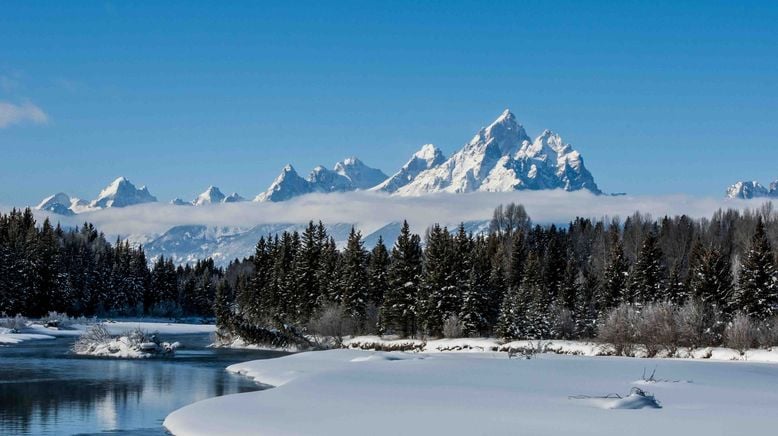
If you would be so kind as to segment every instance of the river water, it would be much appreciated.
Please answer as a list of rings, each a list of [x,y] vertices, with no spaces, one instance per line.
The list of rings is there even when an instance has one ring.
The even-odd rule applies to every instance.
[[[184,335],[164,335],[164,341],[179,341],[183,346],[173,357],[156,359],[126,360],[75,356],[68,351],[75,338],[29,341],[16,345],[0,346],[0,435],[55,435],[120,433],[124,435],[154,435],[167,434],[161,423],[171,411],[206,398],[262,389],[248,378],[226,372],[224,367],[237,362],[278,357],[285,353],[268,351],[215,349],[206,347],[210,341],[209,334],[189,334]]]

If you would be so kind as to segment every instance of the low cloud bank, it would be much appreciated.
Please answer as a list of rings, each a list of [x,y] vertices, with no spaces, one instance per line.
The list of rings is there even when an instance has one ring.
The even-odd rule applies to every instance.
[[[147,235],[161,233],[174,226],[190,224],[249,227],[260,224],[275,223],[302,223],[320,220],[327,224],[354,223],[365,233],[371,232],[390,222],[406,219],[418,233],[435,222],[452,226],[464,221],[489,219],[496,205],[512,202],[523,204],[535,223],[565,223],[578,216],[595,218],[608,217],[626,217],[637,211],[655,216],[685,214],[695,217],[708,217],[718,209],[734,208],[739,209],[760,207],[764,200],[734,200],[682,195],[648,196],[596,196],[584,191],[570,192],[559,191],[523,191],[500,193],[439,194],[416,197],[396,197],[370,192],[357,192],[337,194],[313,194],[278,203],[258,203],[250,202],[193,207],[156,203],[84,213],[73,217],[53,216],[43,212],[35,212],[40,220],[47,216],[65,225],[77,225],[90,221],[109,236]]]

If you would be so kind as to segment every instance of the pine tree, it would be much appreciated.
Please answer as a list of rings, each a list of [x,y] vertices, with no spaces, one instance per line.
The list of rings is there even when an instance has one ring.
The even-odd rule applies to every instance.
[[[214,301],[214,312],[216,319],[216,324],[218,328],[230,329],[232,318],[231,307],[232,295],[233,291],[227,280],[223,280],[217,285]]]
[[[341,280],[341,301],[347,313],[359,322],[364,322],[366,315],[366,306],[369,298],[368,289],[367,259],[368,255],[364,248],[360,233],[352,227],[342,257]]]
[[[517,231],[513,234],[510,255],[510,262],[508,274],[507,286],[517,288],[521,285],[527,253],[526,239],[524,231]]]
[[[296,310],[296,319],[303,323],[307,322],[317,308],[318,304],[321,300],[320,295],[319,277],[317,275],[318,270],[321,260],[321,253],[323,248],[321,244],[321,236],[317,234],[317,228],[311,220],[303,233],[301,239],[301,247],[297,253],[294,263],[296,283],[296,289],[299,294],[298,303]]]
[[[422,251],[419,235],[411,234],[408,222],[404,221],[400,234],[392,250],[391,261],[389,271],[389,287],[385,297],[381,316],[388,330],[395,332],[407,337],[413,335],[417,332],[418,298],[421,276],[421,269]]]
[[[469,266],[463,294],[463,301],[460,315],[463,325],[464,333],[468,336],[474,336],[484,334],[488,331],[488,321],[487,316],[489,309],[489,279],[491,271],[491,266],[488,255],[487,245],[483,238],[477,238],[472,244],[472,248],[469,252]]]
[[[452,251],[453,242],[447,229],[435,224],[430,230],[424,254],[423,274],[422,279],[423,299],[422,303],[424,324],[428,333],[433,336],[441,336],[444,321],[448,316],[458,313],[460,306],[460,297],[457,293],[457,288],[454,282],[454,257]]]
[[[773,316],[776,312],[776,305],[778,305],[778,278],[771,247],[766,235],[764,224],[760,216],[757,222],[756,230],[751,242],[750,248],[741,266],[737,290],[734,300],[735,307],[750,316],[760,320],[765,320]]]
[[[657,237],[655,231],[650,231],[644,239],[630,278],[629,291],[626,301],[634,303],[642,304],[655,301],[663,300],[666,294],[665,268],[663,264],[663,255],[659,247]]]
[[[698,240],[692,251],[692,265],[690,269],[689,286],[690,296],[706,304],[711,305],[720,310],[726,310],[732,297],[733,287],[732,268],[729,259],[714,247],[706,247]]]
[[[541,268],[539,256],[530,251],[525,269],[525,277],[522,283],[521,291],[522,299],[527,303],[526,318],[526,333],[529,338],[538,339],[549,336],[551,322],[548,309],[553,300],[545,286]]]
[[[628,271],[629,267],[624,253],[623,246],[619,238],[618,233],[614,231],[611,235],[609,260],[604,273],[603,281],[600,287],[599,305],[601,314],[604,314],[624,300],[627,293],[627,282],[629,275]]]
[[[368,267],[369,283],[369,301],[379,308],[383,303],[384,296],[388,288],[388,270],[390,262],[389,253],[380,235],[377,242],[370,254]]]

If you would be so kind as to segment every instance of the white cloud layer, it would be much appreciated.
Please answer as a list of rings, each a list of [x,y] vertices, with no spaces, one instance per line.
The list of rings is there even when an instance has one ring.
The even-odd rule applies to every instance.
[[[520,191],[505,193],[440,194],[419,197],[392,197],[388,195],[364,192],[337,194],[313,194],[278,203],[258,203],[250,202],[192,207],[155,203],[90,212],[71,217],[53,216],[53,221],[59,221],[64,225],[74,225],[89,221],[109,236],[148,235],[161,233],[176,225],[193,224],[248,227],[269,223],[304,223],[310,220],[322,220],[325,224],[354,223],[365,233],[369,233],[390,222],[407,219],[415,231],[420,232],[435,222],[452,226],[464,221],[489,219],[496,205],[512,202],[523,204],[535,223],[565,223],[578,216],[595,218],[608,217],[626,217],[637,211],[655,216],[685,214],[695,217],[708,217],[719,208],[756,208],[764,202],[759,200],[735,200],[692,197],[684,195],[644,196],[596,196],[584,191],[570,193],[562,191]],[[46,214],[39,211],[38,216],[42,219]]]
[[[0,101],[0,128],[5,128],[13,125],[27,122],[37,124],[43,124],[48,121],[48,117],[44,111],[39,107],[31,103],[27,102],[18,105],[13,103]]]

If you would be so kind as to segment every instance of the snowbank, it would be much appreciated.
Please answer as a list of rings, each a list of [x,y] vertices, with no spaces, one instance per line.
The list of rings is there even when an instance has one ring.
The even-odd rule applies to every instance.
[[[0,344],[6,345],[17,344],[30,340],[53,339],[60,337],[69,337],[80,336],[90,327],[98,324],[104,326],[111,335],[118,335],[136,329],[157,332],[161,334],[179,334],[212,333],[217,329],[213,324],[190,324],[142,321],[102,321],[95,324],[73,324],[65,328],[59,328],[47,327],[37,322],[28,322],[18,333],[6,328],[0,328]]]
[[[112,336],[102,324],[98,324],[85,331],[73,346],[73,350],[76,354],[92,356],[122,358],[147,358],[155,356],[172,354],[180,346],[178,342],[171,343],[159,341],[155,334],[149,334],[139,329],[126,332],[118,336]]]
[[[581,356],[615,356],[615,351],[611,345],[595,342],[559,340],[538,341],[522,340],[503,343],[495,339],[481,338],[439,339],[431,340],[384,338],[377,336],[359,336],[342,341],[344,348],[377,351],[410,351],[430,353],[435,352],[504,352],[512,354],[523,354],[527,352],[537,352]],[[742,354],[737,350],[721,347],[708,347],[693,349],[681,347],[674,354],[662,353],[655,357],[668,358],[701,359],[720,361],[731,361],[736,360],[766,363],[778,363],[778,349],[751,349]],[[636,345],[633,357],[646,357],[646,352]]]
[[[277,386],[271,389],[204,400],[175,411],[163,423],[174,435],[328,435],[465,434],[598,435],[763,434],[775,426],[774,413],[778,405],[774,381],[778,375],[778,366],[749,363],[726,363],[673,359],[640,359],[542,354],[529,360],[508,358],[506,353],[488,352],[430,353],[372,352],[352,349],[301,353],[275,359],[247,362],[229,367],[229,371],[253,377],[257,382]],[[656,382],[641,386],[649,393],[644,397],[630,392],[647,367],[656,368],[657,377],[691,381],[686,383]]]
[[[15,344],[30,340],[55,339],[55,337],[50,335],[43,334],[29,333],[15,333],[10,329],[4,328],[0,328],[0,344],[8,345]]]

